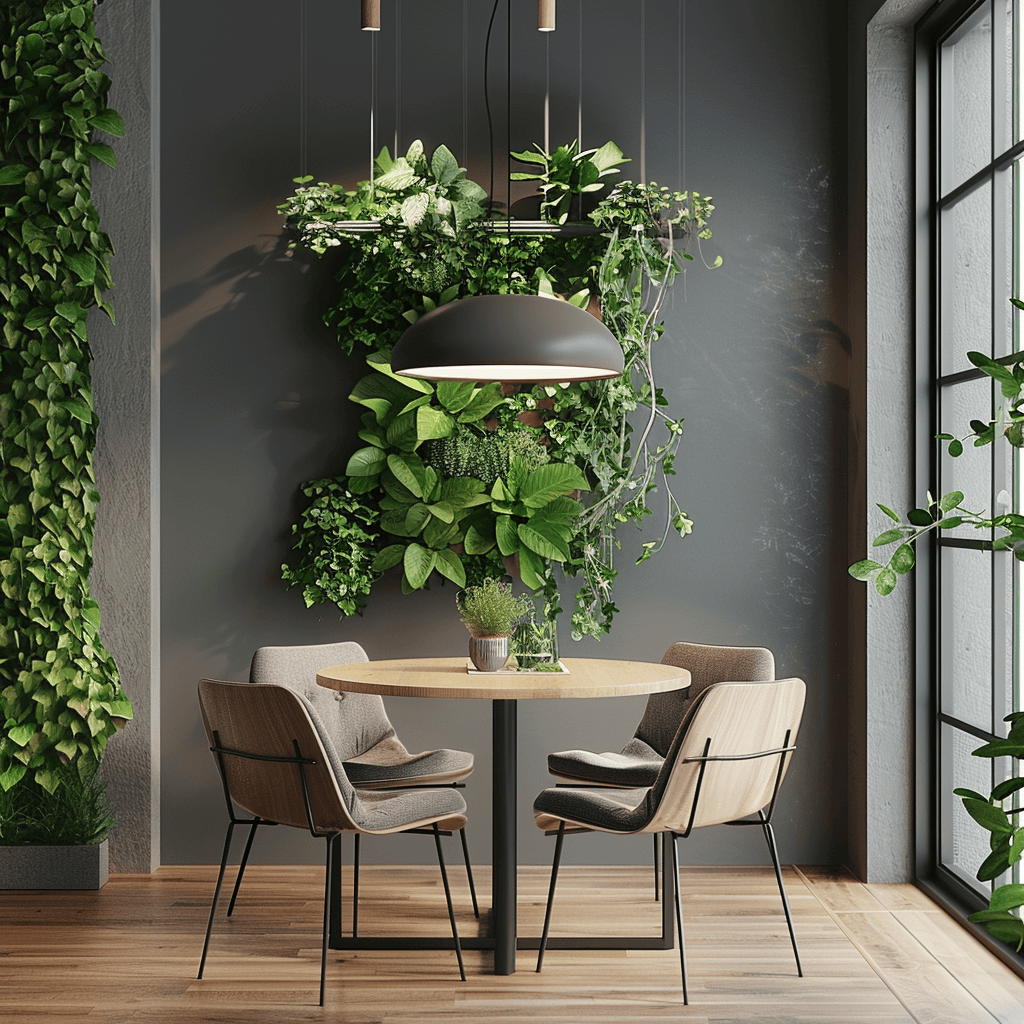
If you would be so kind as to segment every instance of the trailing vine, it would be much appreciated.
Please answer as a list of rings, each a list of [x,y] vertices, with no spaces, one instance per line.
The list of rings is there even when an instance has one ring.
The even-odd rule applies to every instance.
[[[109,736],[132,714],[113,660],[99,638],[100,614],[88,588],[97,495],[92,460],[96,434],[85,317],[94,306],[113,316],[103,292],[111,286],[109,262],[111,247],[90,197],[90,164],[95,158],[113,167],[116,158],[109,144],[94,140],[94,134],[123,135],[122,118],[106,104],[110,81],[101,69],[106,59],[95,33],[93,0],[49,0],[45,3],[16,1],[0,5],[0,92],[3,165],[0,169],[0,286],[5,318],[0,358],[0,497],[5,511],[0,525],[0,788],[7,791],[24,779],[52,792],[59,784],[61,762],[100,759]]]
[[[524,585],[542,594],[548,620],[562,610],[555,565],[574,584],[573,637],[606,633],[616,610],[612,598],[618,525],[651,516],[650,495],[662,492],[664,523],[654,538],[644,542],[640,563],[659,550],[671,530],[686,536],[693,525],[668,486],[683,422],[667,415],[665,398],[655,382],[651,348],[664,331],[660,316],[664,295],[690,255],[683,250],[709,237],[710,199],[649,184],[619,183],[595,205],[589,232],[518,233],[485,218],[488,197],[442,145],[428,158],[419,142],[395,161],[385,148],[375,163],[374,178],[352,190],[302,177],[294,195],[280,207],[299,244],[321,254],[340,247],[336,302],[324,315],[346,353],[366,347],[371,374],[359,380],[349,398],[365,407],[358,449],[335,484],[380,510],[379,516],[334,520],[334,540],[315,539],[308,511],[291,562],[282,572],[291,585],[302,584],[307,605],[331,599],[348,615],[359,608],[378,574],[401,564],[403,591],[425,587],[434,571],[462,586],[503,572],[514,561]],[[398,377],[390,372],[390,349],[411,321],[445,303],[470,296],[497,293],[545,294],[599,314],[623,347],[626,369],[619,379],[558,385],[438,384]],[[544,181],[551,220],[563,223],[573,195],[605,189],[604,178],[626,159],[612,142],[598,150],[579,152],[575,143],[552,154],[515,154],[543,168],[522,176]],[[338,570],[336,587],[323,571],[329,551],[355,543],[374,551]]]

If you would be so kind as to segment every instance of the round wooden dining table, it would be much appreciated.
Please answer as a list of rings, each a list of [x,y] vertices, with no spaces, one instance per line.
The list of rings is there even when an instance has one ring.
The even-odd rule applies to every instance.
[[[566,658],[561,661],[569,672],[508,672],[486,673],[471,671],[466,656],[364,662],[328,667],[317,671],[317,684],[331,689],[393,697],[460,699],[489,699],[492,703],[492,937],[463,941],[465,948],[494,948],[495,974],[508,975],[515,972],[515,954],[518,942],[516,915],[516,856],[517,700],[611,697],[644,694],[689,688],[691,675],[683,668],[655,663],[585,658]],[[669,907],[673,898],[668,871],[664,877],[663,908]],[[331,947],[345,948],[349,944],[332,935]],[[395,943],[377,942],[383,948],[406,948]]]

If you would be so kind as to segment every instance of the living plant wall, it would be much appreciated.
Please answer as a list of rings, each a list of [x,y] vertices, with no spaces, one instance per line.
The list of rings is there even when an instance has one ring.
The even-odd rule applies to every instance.
[[[0,717],[0,786],[5,792],[23,781],[53,792],[62,762],[98,761],[108,739],[131,713],[114,662],[99,638],[100,614],[88,588],[97,495],[92,463],[97,423],[92,399],[86,317],[94,306],[113,316],[103,292],[111,286],[109,262],[112,249],[90,197],[90,167],[93,159],[114,166],[114,150],[94,135],[123,135],[122,118],[106,104],[110,81],[101,69],[106,59],[94,31],[94,0],[48,0],[44,2],[0,3],[0,210],[0,284],[4,321],[0,358]]]
[[[375,581],[389,569],[401,573],[403,592],[417,591],[443,576],[460,587],[511,571],[543,599],[543,615],[552,621],[561,609],[563,591],[572,591],[573,638],[607,632],[617,609],[613,599],[619,526],[657,521],[638,561],[656,554],[671,531],[686,536],[693,526],[669,485],[682,428],[656,383],[652,350],[664,331],[659,312],[668,289],[702,241],[709,238],[710,198],[646,183],[608,183],[626,159],[614,143],[581,153],[577,145],[512,154],[529,168],[513,177],[538,180],[541,222],[520,226],[501,214],[444,145],[428,154],[418,141],[401,157],[382,149],[371,178],[352,189],[304,178],[281,208],[299,246],[338,257],[336,300],[324,315],[346,353],[364,352],[369,372],[358,381],[349,398],[361,407],[360,443],[339,476],[308,482],[302,489],[310,503],[294,529],[294,553],[283,569],[284,580],[302,589],[307,605],[333,601],[346,616],[360,612]],[[469,296],[496,293],[533,293],[572,303],[600,317],[622,345],[626,366],[621,378],[566,384],[437,383],[397,377],[390,370],[390,350],[406,327],[437,306]]]

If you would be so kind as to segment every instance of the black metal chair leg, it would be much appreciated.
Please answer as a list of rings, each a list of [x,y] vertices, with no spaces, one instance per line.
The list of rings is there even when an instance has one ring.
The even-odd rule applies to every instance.
[[[683,996],[684,1005],[688,1005],[688,996],[687,973],[682,914],[680,875],[677,841],[677,834],[672,832],[672,846],[675,896],[676,900],[676,920],[679,939],[680,960]]]
[[[792,944],[798,972],[798,976],[803,977],[802,969],[789,905],[784,887],[780,864],[772,826],[770,822],[765,817],[763,812],[759,812],[766,841],[771,855]]]
[[[460,830],[460,834],[469,885],[475,918],[480,918],[479,910],[468,845],[465,833],[465,828]]]
[[[233,833],[234,821],[229,821],[217,880],[209,917],[201,959],[197,976],[197,980],[202,978],[209,945],[216,908],[223,881]]]
[[[325,995],[326,964],[329,936],[331,893],[333,874],[332,868],[334,859],[340,857],[340,832],[327,836],[327,840],[324,897],[324,908],[319,998],[319,1005],[324,1007]]]
[[[660,899],[659,876],[659,836],[656,832],[653,836],[654,846],[654,886],[655,900],[657,903]]]
[[[559,829],[557,834],[552,866],[552,870],[542,935],[539,947],[536,972],[540,973],[548,939],[549,928],[558,871],[564,837],[565,821],[559,823]]]
[[[226,916],[231,917],[235,904],[256,831],[261,822],[260,818],[254,818],[250,825],[250,831],[244,848],[231,898],[227,910]]]
[[[354,839],[353,862],[353,893],[352,916],[352,936],[357,938],[358,930],[358,905],[359,883],[360,855],[360,834],[355,832]]]
[[[459,968],[461,980],[466,981],[460,938],[458,934],[447,874],[440,839],[440,833],[436,821],[433,826],[434,837],[440,870],[446,898],[448,911]]]

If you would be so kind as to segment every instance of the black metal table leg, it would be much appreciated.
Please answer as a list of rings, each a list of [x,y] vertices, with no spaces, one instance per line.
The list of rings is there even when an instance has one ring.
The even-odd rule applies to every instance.
[[[517,889],[516,880],[517,854],[516,804],[517,754],[517,702],[513,700],[493,700],[492,705],[492,769],[493,773],[492,838],[492,898],[494,941],[494,967],[496,976],[514,974],[517,943],[516,918]]]

